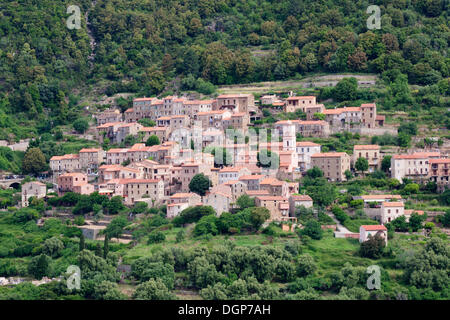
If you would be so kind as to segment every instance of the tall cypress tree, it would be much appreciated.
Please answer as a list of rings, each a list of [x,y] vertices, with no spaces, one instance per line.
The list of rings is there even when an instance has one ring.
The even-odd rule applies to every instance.
[[[103,251],[103,255],[104,259],[106,259],[109,252],[109,237],[106,233],[105,236]]]
[[[95,255],[101,257],[102,257],[102,248],[100,244],[101,243],[97,243],[95,251]]]
[[[81,233],[79,245],[79,251],[81,251],[85,249],[85,238],[83,234],[84,233]]]

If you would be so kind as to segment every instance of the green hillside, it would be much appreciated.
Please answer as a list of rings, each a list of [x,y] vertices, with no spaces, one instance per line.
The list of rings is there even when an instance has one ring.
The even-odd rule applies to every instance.
[[[66,26],[67,8],[73,1],[29,0],[14,1],[6,0],[0,3],[0,139],[15,140],[51,131],[57,126],[73,123],[80,112],[76,89],[90,90],[94,87],[100,93],[130,92],[149,96],[172,90],[195,90],[207,93],[214,91],[212,85],[231,84],[289,79],[316,73],[368,72],[382,75],[388,84],[395,81],[401,73],[407,76],[409,84],[428,85],[439,84],[430,94],[448,93],[449,60],[447,56],[449,35],[448,2],[441,0],[364,1],[342,0],[335,1],[265,0],[242,1],[236,0],[116,0],[80,1],[82,29],[70,31]],[[367,7],[373,3],[381,7],[381,30],[367,30]],[[445,107],[449,101],[429,98],[426,106]],[[407,97],[401,97],[407,105],[414,103]],[[84,17],[87,12],[90,25],[88,30]],[[95,43],[91,49],[89,35],[93,36]],[[88,58],[93,53],[93,62]]]

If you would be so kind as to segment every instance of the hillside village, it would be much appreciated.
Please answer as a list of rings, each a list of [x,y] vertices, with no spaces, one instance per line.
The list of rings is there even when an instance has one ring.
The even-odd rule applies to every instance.
[[[211,206],[217,216],[238,209],[237,200],[242,196],[253,198],[256,206],[269,209],[270,215],[265,224],[273,222],[289,225],[286,230],[301,228],[296,212],[299,207],[312,208],[315,204],[309,195],[299,191],[299,184],[310,169],[317,168],[330,183],[342,183],[356,175],[361,177],[380,171],[385,154],[378,144],[354,144],[352,155],[345,152],[324,152],[321,145],[302,138],[326,138],[333,134],[347,132],[370,136],[383,130],[385,117],[378,114],[376,103],[361,104],[361,106],[326,109],[323,104],[317,104],[315,96],[290,96],[284,100],[275,95],[264,95],[256,102],[252,94],[226,94],[211,100],[189,100],[183,97],[167,96],[163,98],[134,98],[132,107],[121,113],[119,109],[108,109],[95,115],[95,139],[102,143],[119,144],[131,137],[136,142],[128,148],[83,148],[76,154],[68,154],[50,157],[51,180],[59,197],[69,192],[87,195],[97,192],[109,198],[119,196],[125,205],[132,207],[138,203],[146,203],[148,207],[167,206],[167,218],[172,219],[188,208],[196,206]],[[405,179],[411,183],[435,183],[437,192],[444,192],[449,184],[450,159],[447,153],[437,150],[408,150],[407,154],[392,154],[388,174],[400,183]],[[367,217],[383,225],[403,216],[408,220],[412,213],[425,214],[420,210],[406,210],[402,196],[374,191],[373,194],[353,196],[354,200],[362,201],[362,207]],[[261,129],[255,132],[254,121],[261,118],[261,106],[274,106],[288,113],[305,114],[305,120],[283,120],[275,122],[264,136]],[[46,185],[36,181],[24,184],[22,188],[22,206],[27,206],[31,197],[46,198]],[[360,237],[368,226],[363,226],[355,233],[341,226],[335,233],[336,237]],[[192,181],[200,175],[209,181],[209,187],[201,192],[193,192]],[[147,127],[139,123],[143,119],[151,120],[155,126]],[[360,161],[367,164],[362,171],[356,163]],[[267,155],[267,162],[262,161],[263,155]],[[156,141],[152,146],[147,142]],[[93,225],[84,228],[97,228]]]
[[[450,1],[440,0],[377,1],[255,0],[78,0],[0,1],[0,300],[160,300],[150,308],[170,317],[187,318],[238,316],[250,318],[249,306],[273,311],[256,317],[282,317],[281,312],[305,313],[306,300],[430,300],[448,301],[450,297],[450,61],[448,53],[450,29]],[[103,311],[130,313],[122,304],[109,303]],[[320,308],[336,315],[342,308]],[[386,308],[378,308],[377,316],[387,315]],[[404,317],[406,309],[393,307]],[[285,300],[281,309],[274,300]],[[13,308],[18,312],[36,308]]]

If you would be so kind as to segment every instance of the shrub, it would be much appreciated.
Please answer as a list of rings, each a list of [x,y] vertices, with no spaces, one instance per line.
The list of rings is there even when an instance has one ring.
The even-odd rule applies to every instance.
[[[148,244],[160,243],[164,241],[165,241],[166,237],[165,236],[162,232],[158,231],[154,231],[152,232],[151,232],[148,238]]]
[[[319,222],[315,220],[309,220],[306,224],[304,228],[300,230],[300,234],[303,235],[301,236],[306,235],[312,238],[312,239],[319,240],[321,239],[323,235],[323,231]]]
[[[383,250],[385,246],[385,240],[381,237],[379,235],[375,235],[373,238],[370,234],[369,238],[366,242],[361,243],[359,252],[362,257],[365,257],[375,259],[379,258],[382,256]]]

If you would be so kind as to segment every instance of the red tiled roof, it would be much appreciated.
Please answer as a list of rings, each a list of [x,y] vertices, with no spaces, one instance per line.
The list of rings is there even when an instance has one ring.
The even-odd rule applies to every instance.
[[[292,100],[306,100],[313,99],[316,97],[314,96],[295,96],[287,98],[287,100],[291,101]]]
[[[264,177],[261,175],[244,175],[240,177],[239,176],[239,180],[258,180]]]
[[[247,190],[246,193],[247,195],[252,196],[258,196],[269,195],[269,191],[267,190]]]
[[[376,106],[375,103],[369,103],[365,104],[361,104],[361,108],[374,107]]]
[[[385,207],[404,207],[404,203],[402,202],[384,202],[381,204]]]
[[[231,98],[248,97],[252,95],[250,94],[223,94],[221,95],[220,95],[216,98]]]
[[[298,121],[298,124],[301,125],[324,125],[329,124],[325,121],[321,120],[302,120]]]
[[[378,145],[354,145],[354,149],[357,150],[376,150],[380,149],[380,146]]]
[[[394,155],[393,158],[396,159],[424,159],[432,157],[438,157],[440,156],[440,152],[419,152],[417,153],[412,154],[408,154]]]
[[[429,162],[431,164],[441,164],[450,163],[450,158],[448,159],[430,159]]]
[[[157,98],[154,97],[151,97],[147,98],[143,97],[145,98],[136,98],[132,101],[151,101]]]
[[[272,196],[268,195],[270,196],[257,196],[256,198],[262,201],[287,201],[288,199],[284,198],[286,197],[278,196]]]
[[[197,195],[194,193],[176,193],[169,197],[173,199],[178,198],[186,198],[191,197]]]
[[[321,145],[313,142],[307,141],[298,141],[300,142],[296,142],[296,146],[299,147],[314,147],[319,146]]]
[[[291,198],[295,201],[312,201],[312,198],[308,195],[292,195]]]
[[[79,153],[83,153],[98,152],[102,150],[103,149],[97,148],[84,148],[80,150]]]
[[[141,132],[145,132],[162,131],[166,131],[167,129],[167,127],[144,127],[139,130]]]
[[[347,155],[347,153],[343,152],[327,152],[323,153],[316,153],[310,156],[313,158],[326,157],[341,157]]]
[[[100,125],[96,127],[97,129],[106,128],[113,126],[119,125],[123,123],[120,122],[114,122],[110,123],[107,123]]]
[[[379,231],[379,230],[383,231],[387,231],[387,228],[383,225],[361,225],[361,227],[367,231]]]
[[[136,184],[157,183],[162,180],[158,179],[119,179],[120,183],[125,184]]]
[[[381,199],[379,200],[386,199],[401,199],[401,196],[399,195],[394,195],[387,194],[383,195],[362,195],[361,198],[365,200],[374,199]]]
[[[78,159],[79,157],[79,155],[77,154],[64,154],[66,155],[58,156],[53,156],[50,160],[50,161],[59,160],[65,160]]]
[[[65,173],[60,175],[59,177],[68,177],[83,176],[87,176],[83,173],[77,172],[73,172],[71,173]]]

